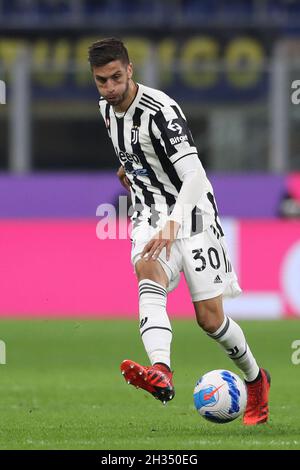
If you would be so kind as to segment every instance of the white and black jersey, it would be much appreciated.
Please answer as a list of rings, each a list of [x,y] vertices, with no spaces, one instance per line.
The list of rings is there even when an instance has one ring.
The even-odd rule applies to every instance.
[[[116,113],[111,105],[105,99],[100,99],[99,106],[116,153],[121,164],[125,168],[126,174],[131,184],[131,194],[134,211],[132,216],[133,228],[140,226],[150,227],[156,232],[163,226],[175,203],[182,184],[182,176],[188,171],[194,168],[196,159],[199,166],[198,153],[184,115],[178,104],[171,98],[161,91],[139,84],[135,98],[125,113]],[[177,237],[187,237],[204,230],[213,223],[223,235],[218,218],[217,210],[210,182],[206,178],[206,184],[203,195],[193,210],[184,221]]]

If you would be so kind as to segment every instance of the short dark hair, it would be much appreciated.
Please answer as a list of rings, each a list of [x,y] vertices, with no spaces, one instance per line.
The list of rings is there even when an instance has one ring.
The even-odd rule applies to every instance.
[[[88,58],[91,68],[105,65],[112,61],[119,60],[125,65],[129,65],[129,59],[128,52],[122,41],[116,38],[107,38],[95,42],[89,47],[88,54]]]

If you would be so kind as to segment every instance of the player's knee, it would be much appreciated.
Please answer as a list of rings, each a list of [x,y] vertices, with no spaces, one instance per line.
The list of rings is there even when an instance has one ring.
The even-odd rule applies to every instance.
[[[166,288],[168,285],[168,279],[166,275],[158,261],[153,261],[151,260],[147,261],[141,259],[136,263],[135,268],[136,274],[139,281],[145,279],[149,279],[162,285]]]
[[[210,301],[203,301],[201,302],[197,302],[197,305],[195,306],[197,323],[205,332],[210,333],[214,333],[221,325],[223,321],[224,317],[223,311],[220,308],[218,304]]]

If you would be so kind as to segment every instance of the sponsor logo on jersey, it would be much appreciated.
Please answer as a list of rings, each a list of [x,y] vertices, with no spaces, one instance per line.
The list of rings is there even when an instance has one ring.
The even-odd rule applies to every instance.
[[[137,165],[142,166],[141,162],[138,156],[139,155],[137,155],[133,153],[131,154],[127,152],[121,151],[116,147],[115,149],[121,163],[124,166],[126,174],[129,174],[135,176],[148,176],[148,172],[147,169],[143,168],[135,168],[134,165]]]
[[[141,164],[139,157],[136,154],[132,153],[131,154],[127,152],[121,151],[119,151],[116,147],[116,152],[118,156],[121,163],[125,163],[128,162],[137,164]]]
[[[167,129],[168,128],[170,130],[174,132],[178,132],[180,135],[182,132],[182,128],[179,124],[175,122],[176,123],[172,122],[175,120],[173,119],[171,119],[168,123]]]
[[[133,169],[127,170],[127,166],[125,164],[125,169],[127,174],[130,174],[134,176],[148,176],[148,172],[147,169],[141,168],[143,169]]]
[[[170,143],[173,145],[183,142],[188,140],[188,136],[186,135],[182,135],[184,136],[179,136],[171,138],[170,139]]]

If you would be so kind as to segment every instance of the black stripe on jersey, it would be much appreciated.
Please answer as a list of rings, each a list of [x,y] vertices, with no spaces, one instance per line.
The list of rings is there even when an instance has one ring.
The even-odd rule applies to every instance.
[[[124,119],[122,118],[118,118],[116,117],[118,136],[118,146],[121,151],[126,152],[126,150],[124,140]],[[134,180],[134,184],[135,184],[141,189],[145,202],[146,206],[152,203],[152,199],[150,203],[147,189],[144,183],[139,180],[134,176],[133,178]],[[136,227],[140,222],[139,217],[140,219],[141,212],[142,211],[138,210],[137,215],[134,220],[134,227]],[[132,185],[132,189],[133,191],[135,196],[135,200],[136,204],[141,204],[140,208],[143,204],[140,200],[137,196],[135,191],[134,190],[133,186]]]
[[[160,105],[160,107],[163,107],[164,105],[149,95],[145,93],[142,94],[144,95],[141,95],[149,99],[158,105]]]
[[[152,145],[157,156],[164,171],[169,178],[172,184],[176,189],[178,193],[181,189],[182,183],[173,165],[170,161],[166,153],[164,148],[161,144],[159,140],[155,136],[152,130],[152,123],[153,117],[150,117],[148,127],[149,135],[151,139]]]
[[[174,205],[176,201],[175,196],[170,193],[166,191],[164,185],[158,179],[153,169],[149,164],[143,152],[139,141],[135,142],[137,143],[132,143],[132,149],[134,153],[138,155],[140,159],[143,166],[146,170],[152,185],[160,190],[162,196],[165,198],[167,206],[170,207]],[[144,111],[140,108],[136,107],[133,117],[133,126],[140,127],[141,123],[141,117]],[[149,194],[148,198],[152,200],[151,204],[155,204],[153,193],[148,190],[148,188],[144,188]],[[137,179],[134,180],[137,182]]]
[[[226,257],[225,252],[222,246],[221,245],[224,261],[225,267],[225,271],[227,274],[228,270],[228,266]]]
[[[124,138],[124,118],[118,118],[116,117],[117,126],[118,136],[118,146],[120,150],[124,152],[126,151],[125,147]]]
[[[203,218],[202,214],[200,210],[197,206],[195,206],[192,211],[191,216],[191,231],[190,236],[193,236],[203,231]]]
[[[215,235],[218,240],[220,237],[220,235],[216,229],[213,225],[210,225],[210,227]]]
[[[148,103],[144,102],[143,102],[142,98],[139,103],[141,105],[155,112],[158,112],[159,110],[159,108],[155,108],[153,104],[153,106]]]
[[[109,134],[110,136],[110,130],[111,132],[110,125],[110,105],[111,104],[107,103],[105,109],[105,124],[107,128]]]
[[[148,100],[150,99],[144,96],[146,95],[142,95],[140,102],[142,102],[142,101],[148,104],[157,109],[158,112],[161,108],[161,106],[150,100]]]
[[[218,221],[218,213],[214,197],[212,193],[208,192],[207,195],[208,200],[209,200],[213,207],[214,211],[215,219],[215,223],[218,230],[222,238],[224,235],[224,233],[221,226]]]
[[[157,223],[159,219],[159,215],[157,211],[155,211],[155,202],[153,194],[142,181],[138,178],[134,176],[134,182],[142,191],[144,198],[146,206],[152,209],[151,211],[151,215],[148,221],[150,225],[155,228],[157,227]],[[153,171],[147,162],[144,154],[141,148],[139,141],[135,142],[137,143],[132,143],[132,149],[133,153],[137,154],[142,164],[143,168],[146,168],[150,178],[151,170]],[[140,108],[136,107],[133,117],[133,126],[140,127],[141,121],[141,116],[144,111]]]
[[[161,134],[162,139],[165,145],[167,156],[170,157],[178,152],[175,146],[170,143],[170,138],[174,137],[174,132],[167,129],[167,122],[161,110],[153,117],[155,123],[157,126]]]
[[[133,228],[136,228],[141,222],[142,207],[143,207],[142,203],[138,196],[136,195],[136,191],[133,186],[131,186],[134,196],[133,207],[135,213],[136,211],[136,215],[133,219]]]
[[[188,141],[191,146],[195,146],[194,140],[191,132],[188,126],[187,127],[187,122],[182,116],[177,106],[173,105],[172,104],[172,108],[178,117],[178,121],[179,119],[181,126],[183,121],[184,124],[185,122],[184,131],[185,131],[188,138]]]
[[[144,198],[145,204],[148,208],[154,208],[155,206],[155,201],[153,195],[153,193],[149,191],[147,187],[141,180],[136,177],[134,177],[134,184],[140,188],[142,192]],[[148,220],[149,224],[155,228],[157,227],[157,221],[159,220],[159,216],[157,211],[154,211],[154,212]]]
[[[176,160],[173,162],[173,165],[183,158],[187,157],[185,156],[193,155],[193,154],[197,156],[199,155],[195,152],[191,152],[189,153],[184,155],[180,157]]]

